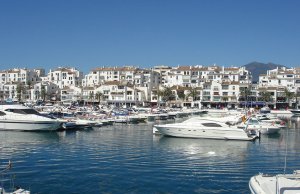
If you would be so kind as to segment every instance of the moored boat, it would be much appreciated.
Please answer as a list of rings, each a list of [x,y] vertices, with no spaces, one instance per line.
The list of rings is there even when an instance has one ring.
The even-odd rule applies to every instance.
[[[258,119],[254,117],[250,117],[245,123],[242,123],[237,127],[242,128],[243,128],[247,126],[248,129],[257,130],[262,134],[274,134],[279,132],[281,128],[284,128],[279,124],[274,123],[276,122],[270,123],[261,121]]]
[[[61,122],[56,119],[55,119],[42,115],[34,109],[30,108],[20,105],[0,105],[0,130],[11,130],[30,131],[34,131],[55,130],[61,127],[62,122]]]
[[[282,194],[286,193],[291,194],[295,194],[300,193],[300,171],[294,171],[294,173],[292,174],[280,174],[272,176],[270,175],[261,174],[251,177],[250,181],[249,182],[249,187],[252,194]]]
[[[235,126],[229,126],[223,122],[219,122],[215,120],[201,119],[196,122],[189,122],[169,124],[159,125],[154,125],[154,129],[155,128],[162,134],[168,136],[178,137],[195,138],[221,139],[230,140],[254,140],[260,134],[255,130],[248,130],[247,128],[243,129],[238,128]]]

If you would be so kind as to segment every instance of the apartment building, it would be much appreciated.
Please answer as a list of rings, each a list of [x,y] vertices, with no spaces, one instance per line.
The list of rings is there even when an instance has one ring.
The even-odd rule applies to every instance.
[[[0,71],[0,83],[4,84],[9,83],[21,83],[25,85],[30,83],[35,83],[39,81],[40,81],[39,76],[39,75],[43,73],[45,71],[42,69],[36,69],[32,70],[24,68],[16,68],[12,69]]]
[[[84,79],[82,81],[82,85],[86,87],[97,86],[99,86],[104,83],[108,81],[126,81],[130,83],[133,83],[134,79],[133,79],[135,74],[138,69],[138,68],[130,66],[127,66],[123,67],[102,67],[93,69],[89,74],[85,75]]]
[[[99,87],[98,88],[94,90],[94,94],[98,94],[96,93],[99,92],[104,96],[102,96],[102,100],[104,101],[108,104],[112,104],[118,106],[130,106],[134,105],[143,104],[146,100],[144,92],[133,85],[129,83],[125,83],[120,81],[107,81]]]
[[[66,86],[60,90],[60,97],[61,101],[65,104],[70,104],[70,103],[83,100],[82,89],[82,88],[74,86]],[[88,95],[86,99],[88,100],[88,96],[89,97]],[[89,96],[89,93],[88,94]]]
[[[153,71],[154,71],[160,74],[159,84],[165,85],[168,81],[168,78],[167,77],[169,72],[171,71],[172,67],[163,65],[159,65],[161,66],[155,66],[153,67]]]
[[[294,99],[290,99],[286,96],[286,92],[291,92],[295,94],[299,94],[300,92],[300,69],[298,68],[289,68],[283,67],[279,68],[280,67],[277,68],[272,70],[268,70],[266,74],[262,74],[259,76],[258,91],[259,89],[258,97],[262,97],[262,94],[266,92],[270,93],[271,97],[271,98],[268,104],[274,108],[283,108],[296,102]]]
[[[53,83],[57,85],[61,89],[65,87],[76,86],[80,86],[83,77],[83,73],[76,69],[77,68],[60,67],[54,70],[50,70],[50,71],[48,74],[48,81]]]
[[[34,101],[41,100],[46,100],[53,101],[60,100],[60,90],[58,86],[58,85],[55,84],[50,82],[41,82],[34,84],[28,91],[28,96],[25,98],[28,100]]]

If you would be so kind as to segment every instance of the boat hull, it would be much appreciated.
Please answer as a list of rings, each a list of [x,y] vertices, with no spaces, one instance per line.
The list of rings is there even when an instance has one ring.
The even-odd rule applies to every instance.
[[[292,114],[296,115],[300,115],[300,110],[291,110]]]
[[[242,129],[238,130],[225,129],[219,130],[221,129],[212,129],[214,128],[207,130],[208,129],[190,128],[192,127],[187,128],[179,126],[177,127],[173,127],[161,125],[156,125],[155,128],[162,134],[168,136],[176,137],[195,138],[217,139],[232,140],[252,140],[255,138],[253,137],[248,137],[248,135]]]
[[[33,122],[29,121],[7,120],[0,120],[0,130],[8,130],[27,131],[43,131],[56,130],[60,128],[61,126],[61,122],[55,121],[35,121]]]
[[[280,129],[281,128],[273,127],[275,128],[269,127],[267,128],[262,128],[259,130],[261,134],[274,134],[279,133]]]

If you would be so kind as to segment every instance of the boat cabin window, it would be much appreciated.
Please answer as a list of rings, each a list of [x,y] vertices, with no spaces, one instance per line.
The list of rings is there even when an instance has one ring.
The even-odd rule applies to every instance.
[[[6,115],[4,112],[0,111],[0,116],[2,116]]]
[[[40,115],[40,113],[33,109],[7,109],[4,111],[11,112],[19,114],[31,114]]]
[[[223,127],[219,124],[215,123],[202,123],[203,126],[210,127]]]

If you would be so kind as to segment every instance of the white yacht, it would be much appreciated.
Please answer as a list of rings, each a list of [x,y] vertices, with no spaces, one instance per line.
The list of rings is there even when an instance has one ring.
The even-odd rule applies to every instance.
[[[257,131],[254,130],[250,131],[247,128],[243,129],[238,128],[235,126],[230,126],[225,123],[214,120],[206,119],[200,119],[195,122],[188,122],[178,123],[159,125],[154,125],[154,128],[158,130],[162,134],[168,136],[178,137],[197,138],[221,139],[230,140],[254,140],[258,135]]]
[[[34,109],[30,108],[20,105],[0,105],[0,130],[11,130],[32,131],[54,130],[59,129],[62,123],[55,119],[50,118],[42,115]]]
[[[300,171],[294,171],[294,173],[292,174],[281,174],[273,176],[261,174],[251,177],[250,181],[249,182],[249,187],[252,194],[279,194],[284,193],[295,194],[300,193]]]

